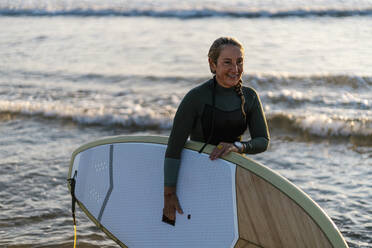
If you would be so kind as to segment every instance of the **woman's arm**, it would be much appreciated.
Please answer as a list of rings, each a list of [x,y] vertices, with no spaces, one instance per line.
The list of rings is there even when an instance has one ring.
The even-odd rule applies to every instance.
[[[169,137],[167,149],[165,154],[164,169],[164,185],[170,187],[175,187],[177,183],[178,173],[180,165],[181,153],[184,146],[190,134],[195,120],[197,116],[197,111],[195,107],[198,103],[194,93],[191,90],[183,99],[180,104],[174,118],[172,129],[171,133]]]
[[[171,225],[175,225],[176,211],[182,215],[183,212],[176,194],[176,188],[181,158],[181,152],[191,132],[195,118],[196,118],[197,114],[195,107],[198,104],[191,90],[183,99],[180,104],[174,118],[172,130],[168,142],[164,163],[164,204],[162,221]]]
[[[251,140],[243,142],[244,148],[243,153],[254,154],[260,153],[266,151],[268,147],[270,139],[269,130],[268,132],[268,127],[265,116],[260,99],[257,93],[253,89],[254,97],[254,101],[249,111],[247,111],[247,117],[249,132],[250,130]]]

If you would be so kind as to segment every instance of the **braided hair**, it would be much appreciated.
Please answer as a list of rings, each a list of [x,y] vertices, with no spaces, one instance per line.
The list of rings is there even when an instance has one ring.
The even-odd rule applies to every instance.
[[[246,115],[244,107],[245,103],[245,99],[242,89],[242,80],[239,80],[238,85],[237,83],[234,87],[234,89],[237,94],[241,99],[241,110],[244,117],[246,117]]]
[[[237,38],[229,37],[221,37],[216,40],[213,43],[209,50],[208,54],[208,58],[210,58],[213,62],[213,63],[217,65],[217,61],[220,54],[224,47],[228,45],[232,45],[238,47],[242,53],[243,55],[244,53],[244,48],[241,42],[236,39]],[[244,117],[246,117],[246,114],[244,108],[245,102],[245,98],[242,89],[242,80],[239,80],[238,84],[234,85],[234,89],[237,94],[241,99],[241,109]],[[215,71],[210,67],[211,72],[214,74],[217,72]]]

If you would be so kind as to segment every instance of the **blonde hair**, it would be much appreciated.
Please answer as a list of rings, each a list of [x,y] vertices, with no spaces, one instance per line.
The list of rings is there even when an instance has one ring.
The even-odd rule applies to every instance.
[[[230,45],[238,47],[242,53],[243,55],[244,53],[244,48],[241,42],[236,39],[237,38],[231,37],[221,37],[217,39],[216,39],[211,46],[208,53],[208,58],[216,65],[221,52],[225,47],[225,46]],[[245,118],[246,114],[244,108],[245,102],[245,98],[242,89],[242,80],[239,80],[238,84],[234,85],[234,89],[237,94],[241,99],[241,109],[244,116]],[[216,72],[212,70],[211,66],[210,68],[211,71],[214,75]]]

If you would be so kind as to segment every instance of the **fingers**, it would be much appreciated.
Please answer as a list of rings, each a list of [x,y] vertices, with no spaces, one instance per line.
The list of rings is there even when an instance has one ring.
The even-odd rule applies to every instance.
[[[177,197],[176,208],[176,209],[179,214],[183,214],[183,211],[179,203],[178,199]]]
[[[220,157],[224,156],[228,154],[232,151],[236,151],[237,150],[235,146],[233,144],[229,143],[227,143],[221,142],[220,144],[216,146],[210,155],[211,156],[209,156],[211,160],[214,160]]]
[[[176,214],[176,210],[179,214],[183,214],[183,211],[179,203],[177,195],[174,193],[175,194],[168,195],[164,197],[164,201],[163,216],[162,221],[169,224],[174,225],[175,225]]]
[[[215,147],[209,157],[210,157],[211,160],[213,160],[221,156],[224,151],[225,147],[223,144],[224,143],[221,143]]]
[[[229,145],[228,148],[225,149],[222,155],[222,156],[226,156],[228,154],[234,150],[232,149],[236,147],[232,145]]]
[[[170,219],[171,220],[175,220],[175,207],[170,204],[165,204],[163,210],[163,215],[164,215]]]

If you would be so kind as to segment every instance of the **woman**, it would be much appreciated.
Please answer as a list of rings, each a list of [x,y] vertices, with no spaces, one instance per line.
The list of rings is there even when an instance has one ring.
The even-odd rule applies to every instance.
[[[216,145],[213,151],[210,155],[210,159],[214,160],[231,152],[254,154],[263,152],[267,149],[269,142],[269,136],[267,124],[260,100],[254,89],[242,86],[242,80],[244,56],[244,49],[241,43],[233,37],[222,37],[214,41],[209,51],[208,58],[210,69],[215,76],[211,79],[188,92],[182,101],[176,113],[165,156],[164,169],[164,198],[163,221],[174,226],[176,212],[183,213],[176,194],[176,188],[181,152],[188,137],[193,140]],[[241,137],[248,127],[252,139],[245,142],[240,142]]]

